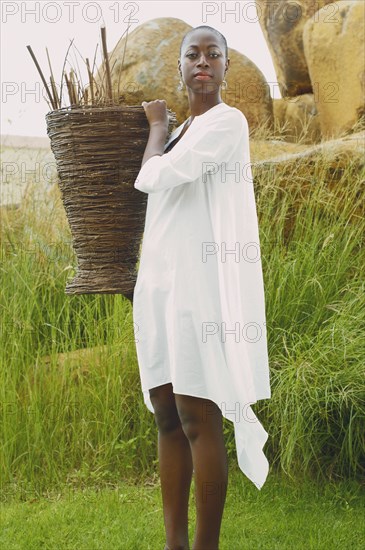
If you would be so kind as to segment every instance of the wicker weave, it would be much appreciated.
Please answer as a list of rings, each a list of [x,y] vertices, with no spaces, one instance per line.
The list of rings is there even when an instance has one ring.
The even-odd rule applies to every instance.
[[[149,133],[149,125],[143,106],[116,105],[99,107],[91,105],[64,108],[52,111],[46,115],[47,131],[56,163],[62,199],[70,228],[78,265],[76,276],[66,286],[66,294],[120,293],[132,301],[137,274],[136,266],[144,227],[147,202],[147,194],[140,192],[134,188],[134,182],[139,172]],[[175,114],[168,109],[169,125],[168,137],[177,122]]]

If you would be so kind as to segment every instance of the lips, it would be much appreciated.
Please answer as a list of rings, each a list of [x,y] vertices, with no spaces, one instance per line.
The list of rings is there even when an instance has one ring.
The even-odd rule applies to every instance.
[[[194,75],[194,77],[196,80],[205,81],[209,81],[213,77],[207,73],[196,73],[196,75]]]
[[[207,77],[211,77],[213,76],[208,73],[202,72],[198,72],[194,74],[194,77],[201,76]]]

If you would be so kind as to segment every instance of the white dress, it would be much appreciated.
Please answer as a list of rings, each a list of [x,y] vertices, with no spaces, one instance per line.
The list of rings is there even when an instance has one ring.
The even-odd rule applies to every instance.
[[[150,411],[154,412],[149,395],[149,389],[171,382],[175,393],[210,399],[219,406],[224,417],[233,422],[238,463],[243,472],[260,490],[266,480],[269,465],[263,450],[268,435],[250,406],[258,400],[271,398],[265,316],[264,290],[255,199],[250,162],[248,122],[241,111],[222,102],[195,118],[188,129],[169,153],[152,156],[141,168],[134,184],[135,189],[148,194],[148,200],[137,281],[134,289],[133,308],[134,333],[144,402]],[[182,130],[186,121],[173,131],[165,146],[164,151]]]

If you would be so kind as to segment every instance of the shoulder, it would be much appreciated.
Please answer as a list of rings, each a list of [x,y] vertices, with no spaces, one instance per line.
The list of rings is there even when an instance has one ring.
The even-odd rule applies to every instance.
[[[228,109],[226,111],[226,115],[232,119],[234,119],[238,122],[240,122],[243,126],[248,127],[248,124],[246,116],[242,113],[242,111],[235,107],[227,105]]]
[[[211,128],[216,127],[224,127],[228,130],[234,132],[234,133],[242,131],[247,133],[248,129],[248,125],[247,120],[245,116],[238,108],[225,104],[223,108],[217,113],[212,112],[212,116],[205,121],[207,126]]]

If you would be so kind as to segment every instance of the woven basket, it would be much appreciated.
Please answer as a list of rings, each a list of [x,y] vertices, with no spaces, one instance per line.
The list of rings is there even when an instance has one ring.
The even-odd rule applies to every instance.
[[[133,302],[133,290],[136,282],[139,251],[144,228],[147,200],[147,194],[140,192],[133,187],[139,171],[149,134],[149,125],[143,106],[96,106],[64,107],[46,114],[47,130],[56,163],[61,194],[72,236],[72,243],[78,262],[76,277],[66,284],[65,294],[120,293]],[[169,124],[168,137],[176,123],[176,114],[168,110]]]

